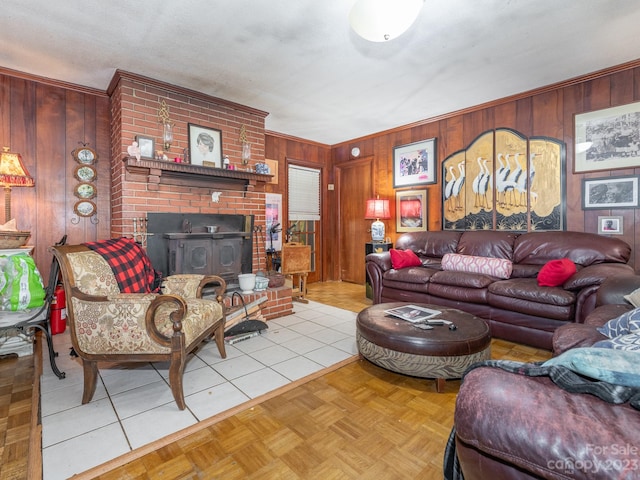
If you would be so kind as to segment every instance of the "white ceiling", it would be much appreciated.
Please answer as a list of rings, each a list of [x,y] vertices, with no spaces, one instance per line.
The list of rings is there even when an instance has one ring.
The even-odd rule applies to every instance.
[[[106,91],[116,69],[132,72],[269,112],[266,129],[331,145],[561,81],[640,58],[638,30],[640,23],[640,0],[426,0],[419,17],[408,33],[387,43],[370,43],[354,35],[348,24],[348,13],[355,0],[62,0],[3,0],[0,18],[0,66]]]

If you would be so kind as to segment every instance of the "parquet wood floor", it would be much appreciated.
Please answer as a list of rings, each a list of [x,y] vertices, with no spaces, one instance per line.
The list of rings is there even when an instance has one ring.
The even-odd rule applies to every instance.
[[[455,398],[460,381],[447,381],[443,394],[436,393],[433,381],[412,378],[389,372],[360,358],[338,369],[290,389],[174,441],[170,439],[155,450],[127,463],[115,460],[97,474],[93,470],[79,477],[103,480],[128,479],[368,479],[431,479],[442,478],[442,460],[445,443],[452,425]],[[37,412],[32,396],[40,394],[34,380],[40,359],[36,357],[6,358],[0,361],[0,479],[38,478],[38,460],[32,453],[40,448]],[[372,303],[365,296],[363,286],[337,282],[309,284],[307,299],[358,312]],[[492,340],[492,357],[524,361],[540,361],[550,357],[550,353],[500,340]]]
[[[133,479],[374,479],[441,479],[444,448],[452,425],[455,400],[460,381],[447,381],[444,393],[436,393],[434,381],[408,377],[389,372],[362,359],[357,360],[235,414],[186,437],[167,444],[135,460],[94,477],[100,480]],[[309,285],[308,299],[356,311],[372,304],[364,295],[364,286],[331,282]],[[494,358],[505,358],[522,361],[539,361],[550,357],[549,352],[494,339],[492,346]]]

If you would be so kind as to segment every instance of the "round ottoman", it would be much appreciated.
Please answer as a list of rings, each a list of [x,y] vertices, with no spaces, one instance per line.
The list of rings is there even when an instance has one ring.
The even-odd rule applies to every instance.
[[[443,391],[445,379],[458,379],[470,365],[490,358],[490,345],[491,339],[488,327],[484,320],[456,309],[424,304],[411,304],[443,312],[433,319],[449,320],[456,326],[456,330],[450,330],[447,324],[434,326],[432,330],[422,330],[410,322],[388,315],[385,311],[396,307],[409,305],[405,303],[386,303],[372,306],[365,309],[358,314],[356,322],[356,337],[359,351],[362,356],[373,363],[394,372],[424,378],[435,378],[437,392]]]

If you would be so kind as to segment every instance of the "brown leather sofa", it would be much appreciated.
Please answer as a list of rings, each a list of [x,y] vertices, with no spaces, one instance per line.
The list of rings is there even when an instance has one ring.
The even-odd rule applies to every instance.
[[[422,262],[422,266],[393,269],[389,252],[373,253],[366,256],[366,268],[372,287],[374,304],[397,301],[434,304],[462,310],[487,320],[492,336],[551,350],[553,331],[567,323],[582,323],[595,306],[595,296],[600,284],[608,277],[634,275],[632,267],[627,265],[631,252],[630,246],[620,239],[581,232],[560,231],[523,233],[492,231],[431,231],[406,233],[398,238],[394,248],[414,251]],[[501,279],[484,274],[443,271],[441,267],[442,257],[448,253],[452,253],[511,260],[513,269],[510,279]],[[567,257],[576,264],[577,272],[560,287],[540,287],[537,282],[538,272],[548,261]]]
[[[457,398],[454,418],[455,432],[455,451],[464,480],[484,480],[489,478],[548,479],[640,479],[640,412],[627,403],[611,404],[589,393],[571,393],[559,387],[548,377],[529,377],[483,366],[467,373],[463,381]],[[595,310],[588,315],[583,324],[568,324],[555,331],[553,342],[555,356],[573,347],[587,347],[604,338],[595,328],[633,308],[622,296],[640,287],[640,275],[606,280],[598,291]]]

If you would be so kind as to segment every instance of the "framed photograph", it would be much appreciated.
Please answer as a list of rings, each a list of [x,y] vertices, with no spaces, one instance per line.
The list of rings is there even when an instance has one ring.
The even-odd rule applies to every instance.
[[[598,233],[608,235],[623,235],[623,216],[598,216]]]
[[[396,232],[403,232],[426,231],[427,218],[426,211],[426,190],[413,190],[411,191],[400,191],[396,192]]]
[[[574,173],[637,167],[640,166],[640,102],[581,114],[575,115],[575,152]]]
[[[604,209],[635,208],[639,207],[638,176],[633,175],[627,176],[596,178],[583,179],[582,190],[583,204],[582,209]]]
[[[140,157],[147,159],[155,159],[155,143],[153,138],[139,135],[135,136],[135,140],[138,144],[140,151]]]
[[[437,180],[436,167],[436,139],[435,138],[400,146],[393,147],[393,188],[399,188],[409,186],[435,184]]]
[[[211,128],[188,123],[189,154],[190,161],[192,165],[200,165],[209,167],[222,168],[222,134],[221,130]]]

